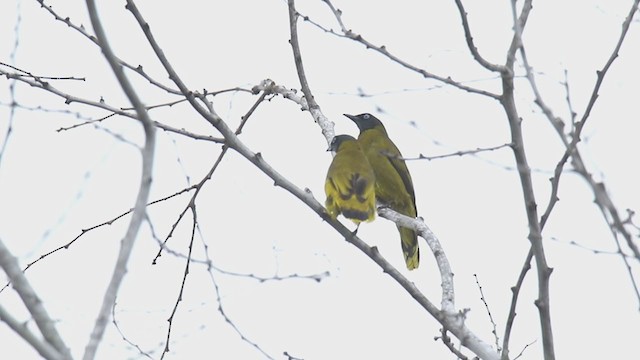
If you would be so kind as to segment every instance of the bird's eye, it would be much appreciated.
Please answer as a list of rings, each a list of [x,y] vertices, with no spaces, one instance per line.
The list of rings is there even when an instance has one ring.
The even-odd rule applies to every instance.
[[[366,121],[367,120],[370,118],[370,115],[368,114],[364,114],[363,117]]]

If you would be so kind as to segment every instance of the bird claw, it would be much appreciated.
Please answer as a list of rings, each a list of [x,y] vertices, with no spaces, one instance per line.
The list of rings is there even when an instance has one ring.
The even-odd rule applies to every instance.
[[[360,224],[358,224],[355,230],[351,232],[352,236],[356,236],[359,229]]]

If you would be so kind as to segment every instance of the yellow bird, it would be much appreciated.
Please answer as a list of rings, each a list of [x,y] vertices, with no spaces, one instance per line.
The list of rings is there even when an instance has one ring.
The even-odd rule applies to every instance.
[[[356,139],[348,135],[338,135],[333,138],[328,150],[336,152],[327,174],[325,185],[326,200],[325,204],[329,214],[334,219],[340,214],[352,220],[357,226],[363,221],[372,221],[375,217],[376,212],[375,201],[375,175]]]
[[[356,123],[360,131],[358,142],[373,169],[376,179],[375,192],[377,200],[382,204],[387,206],[401,214],[415,218],[417,214],[414,189],[411,177],[402,155],[396,146],[389,138],[385,128],[379,119],[368,113],[357,115],[343,114]],[[419,249],[416,232],[410,229],[398,226],[404,258],[408,269],[413,270],[419,266]]]

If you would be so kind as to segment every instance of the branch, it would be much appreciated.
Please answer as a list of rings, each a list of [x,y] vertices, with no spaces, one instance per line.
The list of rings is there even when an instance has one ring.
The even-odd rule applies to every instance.
[[[443,312],[455,313],[455,294],[453,280],[453,273],[445,253],[438,239],[421,218],[414,218],[403,215],[387,207],[380,207],[378,210],[378,215],[395,223],[403,227],[411,228],[416,231],[418,235],[425,239],[436,259],[436,262],[441,276],[442,298],[441,308]]]
[[[444,154],[440,155],[428,156],[421,154],[417,157],[409,158],[401,158],[406,161],[425,160],[429,160],[429,161],[433,160],[446,158],[453,157],[460,157],[464,155],[476,154],[482,152],[488,152],[493,151],[507,147],[514,146],[510,143],[500,145],[491,147],[483,148],[478,148],[470,150],[460,150],[452,153]],[[388,153],[387,157],[392,157],[394,156]]]
[[[43,8],[53,16],[55,20],[59,21],[65,24],[69,27],[73,29],[99,47],[101,46],[98,39],[94,36],[88,33],[83,25],[79,26],[73,23],[69,17],[63,17],[53,10],[52,6],[45,4],[43,0],[37,0]],[[150,82],[150,83],[167,92],[176,95],[181,95],[179,91],[170,88],[154,80],[147,74],[143,70],[142,65],[134,66],[120,59],[113,53],[112,59],[114,59],[123,66],[132,70]]]
[[[114,115],[118,115],[134,119],[138,119],[137,115],[101,101],[95,101],[75,96],[64,92],[58,89],[49,83],[44,81],[40,78],[25,78],[19,74],[7,72],[4,70],[0,69],[0,75],[4,76],[9,79],[14,79],[33,87],[40,88],[64,99],[66,105],[75,102],[101,109],[107,110],[110,114],[102,118],[91,120],[69,127],[57,129],[60,131],[68,130],[85,125],[100,122]],[[153,125],[166,131],[175,133],[196,139],[220,143],[224,141],[223,139],[207,135],[203,135],[176,128],[153,120]]]
[[[516,315],[516,307],[518,300],[520,291],[524,282],[527,273],[531,268],[531,261],[533,257],[533,249],[531,246],[516,283],[511,289],[512,293],[512,298],[508,315],[505,327],[501,360],[509,360],[509,343],[512,330]]]
[[[479,282],[479,280],[477,274],[473,274],[474,277],[481,296],[481,300],[483,303],[487,312],[491,324],[493,328],[492,332],[495,338],[495,342],[496,348],[499,352],[501,351],[499,343],[499,337],[497,331],[497,326],[494,320],[492,315],[488,304],[485,298],[482,287]]]
[[[364,248],[359,244],[362,240],[352,235],[343,237],[364,252],[377,263],[387,273],[395,280],[448,331],[456,336],[462,344],[481,358],[486,360],[499,358],[497,352],[487,343],[477,337],[465,324],[465,311],[455,312],[455,297],[453,283],[453,274],[445,254],[438,239],[421,218],[412,218],[398,213],[386,207],[378,208],[378,215],[392,221],[401,226],[415,230],[419,236],[425,239],[435,257],[441,277],[442,296],[441,305],[441,310],[436,309],[434,305],[410,282],[379,255],[376,247],[371,248],[364,244]],[[327,219],[325,214],[325,220],[333,226],[332,222]],[[334,226],[338,231],[342,233],[339,229]]]
[[[503,105],[508,120],[513,144],[513,149],[524,199],[524,202],[529,230],[528,238],[533,249],[538,277],[538,298],[535,303],[539,310],[545,356],[545,360],[555,360],[550,311],[549,280],[552,270],[547,264],[544,248],[542,241],[541,228],[538,218],[537,206],[530,169],[526,155],[520,117],[519,117],[515,103],[513,87],[513,77],[503,72]]]
[[[298,13],[295,9],[294,0],[289,0],[288,2],[290,31],[291,37],[289,41],[292,47],[293,54],[298,76],[308,107],[309,111],[316,122],[321,127],[322,133],[329,144],[335,133],[333,123],[328,120],[321,111],[319,106],[315,100],[307,81],[303,66],[302,58],[298,39],[297,26]]]
[[[114,308],[113,306],[111,314],[112,320],[112,322],[115,328],[121,337],[123,341],[125,341],[130,346],[135,348],[140,356],[143,356],[151,360],[154,360],[152,356],[141,348],[141,347],[129,339],[124,333],[120,327],[117,321],[116,315],[115,308],[117,304],[115,302],[114,304]]]
[[[425,78],[432,79],[468,92],[485,96],[499,101],[500,96],[491,92],[484,90],[467,86],[458,81],[452,79],[451,76],[440,76],[429,72],[403,60],[389,51],[388,50],[385,45],[378,46],[366,40],[362,35],[358,34],[352,30],[345,27],[342,21],[342,12],[334,7],[330,0],[323,0],[331,9],[339,24],[345,37],[362,44],[368,49],[374,50],[396,63],[412,71],[416,72]],[[329,32],[335,35],[339,35],[331,31]]]
[[[525,0],[520,15],[516,18],[515,0],[512,3],[512,11],[514,23],[514,35],[509,49],[507,53],[507,60],[505,66],[506,71],[501,72],[503,86],[502,105],[507,116],[513,144],[512,148],[516,162],[523,195],[525,208],[529,230],[528,238],[531,244],[531,252],[535,259],[538,278],[538,297],[534,302],[538,309],[542,335],[544,356],[545,360],[555,360],[555,356],[550,309],[550,302],[549,281],[552,269],[548,266],[542,240],[542,226],[539,220],[536,201],[530,169],[526,155],[520,116],[518,114],[514,96],[514,71],[515,53],[522,43],[522,33],[532,7],[531,0]],[[506,328],[510,330],[515,316],[515,305],[518,297],[516,291],[513,293],[511,309],[514,313],[510,313]],[[503,358],[508,354],[508,340],[511,334],[505,334],[505,341],[503,345]],[[528,269],[528,262],[523,268],[521,275],[523,281]]]
[[[353,235],[351,231],[339,222],[330,218],[321,204],[314,198],[310,192],[301,190],[271,167],[263,158],[260,153],[255,153],[245,146],[221,118],[215,113],[211,107],[205,108],[196,100],[200,97],[189,89],[172,67],[152,34],[148,25],[137,8],[133,0],[127,0],[126,8],[133,14],[151,46],[170,77],[187,98],[189,102],[198,113],[221,133],[226,140],[226,144],[248,160],[273,180],[275,185],[283,188],[301,200],[339,232],[345,239],[363,252],[373,260],[396,281],[430,313],[440,321],[445,323],[448,329],[460,339],[464,345],[484,359],[498,359],[498,355],[489,345],[478,338],[464,325],[464,317],[458,313],[448,313],[440,310],[435,306],[406,278],[380,255],[376,248],[371,248],[359,238]],[[448,303],[449,299],[443,299],[443,302]]]
[[[488,70],[494,72],[502,72],[505,70],[503,66],[501,66],[489,62],[481,56],[473,40],[468,20],[468,15],[463,5],[461,0],[455,0],[456,5],[458,9],[461,19],[467,45],[473,56],[476,61],[482,66]]]
[[[183,298],[184,291],[189,270],[191,261],[191,257],[193,246],[193,242],[195,235],[195,231],[197,223],[197,213],[195,209],[195,198],[193,198],[189,204],[189,208],[191,211],[193,217],[192,220],[192,229],[188,249],[188,253],[186,261],[181,284],[177,298],[173,308],[169,317],[167,320],[168,324],[165,347],[160,358],[161,360],[164,359],[165,355],[170,351],[169,347],[171,331],[173,323],[174,316],[175,316],[179,305]]]
[[[516,15],[516,0],[511,0],[512,15],[514,24],[514,32],[510,46],[507,52],[507,58],[505,67],[513,76],[513,67],[517,50],[522,48],[522,36],[529,14],[532,9],[532,0],[525,0],[521,12],[519,16]]]
[[[107,38],[99,18],[94,0],[86,0],[87,6],[93,27],[96,34],[98,44],[124,92],[136,111],[137,117],[142,123],[145,135],[145,144],[142,150],[142,171],[139,189],[135,203],[133,214],[125,235],[122,241],[115,267],[111,279],[104,296],[102,304],[83,357],[84,360],[90,360],[94,359],[109,320],[110,314],[116,300],[117,293],[127,271],[127,265],[137,234],[142,222],[145,218],[146,206],[150,191],[155,145],[155,127],[140,99],[125,75],[120,63],[109,46]]]
[[[441,335],[440,337],[436,337],[435,340],[441,339],[442,341],[445,345],[450,351],[452,353],[456,356],[456,360],[469,360],[469,358],[465,355],[458,349],[456,348],[451,340],[451,338],[447,335],[447,331],[444,327],[441,330]]]
[[[597,72],[597,79],[587,106],[580,121],[574,122],[575,114],[571,106],[568,89],[568,83],[565,79],[566,94],[572,119],[572,132],[567,136],[564,131],[566,122],[556,116],[543,99],[537,87],[533,70],[528,61],[521,37],[518,42],[528,81],[535,97],[534,102],[542,111],[553,126],[564,145],[566,149],[555,167],[554,175],[551,179],[551,190],[548,204],[544,213],[541,218],[541,228],[546,223],[557,202],[560,183],[560,176],[566,163],[570,158],[573,168],[589,183],[595,198],[595,202],[601,211],[612,232],[619,253],[628,273],[635,291],[636,297],[640,304],[640,291],[627,258],[621,248],[617,237],[617,233],[621,234],[637,260],[640,261],[640,250],[627,230],[618,213],[617,208],[606,190],[604,184],[595,181],[583,162],[581,154],[577,146],[580,141],[581,133],[599,96],[598,92],[610,67],[618,56],[632,20],[638,10],[639,0],[634,0],[627,16],[622,24],[622,30],[614,49],[602,69]],[[520,28],[516,25],[516,31],[521,32]],[[515,4],[512,10],[515,14]],[[527,7],[527,3],[523,9]]]
[[[35,336],[28,328],[25,323],[22,323],[17,320],[0,304],[0,321],[4,322],[15,332],[21,337],[43,357],[48,360],[62,360],[63,358],[61,354],[52,346]]]
[[[44,357],[51,359],[71,359],[71,354],[67,346],[56,329],[53,321],[44,307],[42,301],[33,288],[20,268],[17,260],[10,252],[0,238],[0,265],[13,285],[13,287],[20,297],[31,315],[44,338],[46,345],[36,338],[25,326],[22,331],[16,325],[16,321],[1,307],[2,312],[0,318],[4,321],[15,331],[28,342]]]

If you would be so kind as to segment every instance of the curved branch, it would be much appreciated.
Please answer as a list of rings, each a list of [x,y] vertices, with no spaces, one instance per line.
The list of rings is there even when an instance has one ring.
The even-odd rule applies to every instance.
[[[307,103],[307,108],[316,122],[321,128],[323,134],[328,144],[335,135],[333,123],[328,120],[321,111],[319,106],[315,100],[308,84],[304,70],[297,32],[297,24],[298,14],[295,9],[294,0],[288,0],[290,33],[291,35],[290,42],[293,51],[294,59],[301,87]]]
[[[496,64],[491,63],[482,57],[477,48],[473,40],[468,19],[468,15],[463,5],[461,0],[455,0],[456,5],[458,9],[461,19],[467,45],[475,60],[482,66],[488,70],[494,72],[502,72],[506,69],[504,67]]]
[[[85,348],[83,359],[88,360],[94,359],[99,345],[103,336],[122,281],[127,271],[127,265],[139,229],[146,213],[146,205],[150,191],[155,145],[155,127],[144,106],[124,73],[121,64],[110,47],[99,18],[94,0],[86,0],[87,5],[92,24],[97,37],[97,41],[106,59],[113,71],[121,87],[137,113],[137,117],[142,123],[145,135],[145,144],[142,150],[142,171],[139,189],[135,203],[133,214],[125,235],[122,241],[115,267],[88,343]]]

